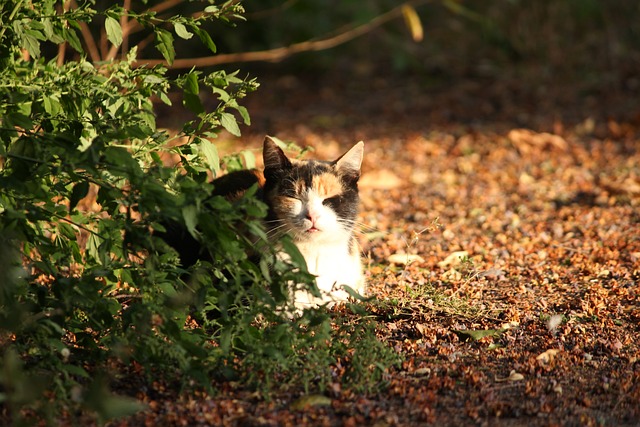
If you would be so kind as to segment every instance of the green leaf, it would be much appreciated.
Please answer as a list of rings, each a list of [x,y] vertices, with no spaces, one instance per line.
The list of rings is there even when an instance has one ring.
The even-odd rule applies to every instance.
[[[69,209],[70,213],[76,207],[80,200],[84,198],[88,194],[89,188],[89,181],[82,181],[75,184],[72,190],[71,197],[70,195]]]
[[[183,94],[183,104],[191,111],[196,114],[203,113],[205,110],[199,97],[200,96],[185,91]]]
[[[65,222],[59,222],[57,227],[60,234],[69,239],[74,240],[76,239],[76,232],[74,228],[69,224]]]
[[[231,98],[229,94],[224,90],[218,87],[212,87],[211,89],[213,93],[215,93],[219,95],[219,99],[223,102],[229,102]]]
[[[206,139],[199,139],[200,141],[199,147],[201,153],[204,157],[206,163],[210,170],[213,172],[214,176],[217,176],[220,170],[220,160],[217,148],[213,143]]]
[[[90,122],[86,122],[85,126],[79,139],[80,145],[77,147],[79,151],[84,152],[91,146],[94,140],[98,135],[96,130]]]
[[[160,52],[168,63],[172,64],[175,58],[174,39],[171,33],[163,29],[155,29],[156,39],[156,47]]]
[[[196,228],[198,221],[197,216],[198,210],[195,205],[187,205],[182,208],[182,214],[186,227],[190,234],[194,237],[198,237],[198,232]]]
[[[197,95],[199,92],[199,87],[198,72],[192,71],[185,75],[184,90],[189,93]]]
[[[230,133],[235,136],[240,136],[241,134],[239,127],[235,118],[231,113],[222,112],[220,119],[221,125]]]
[[[231,332],[231,328],[224,328],[221,333],[219,341],[219,344],[223,354],[227,354],[230,352],[231,348],[232,337]]]
[[[300,267],[303,272],[308,272],[306,261],[304,257],[298,248],[291,239],[286,236],[279,241],[282,245],[286,253],[291,257],[291,261],[297,266]]]
[[[118,176],[130,177],[133,176],[139,176],[143,173],[138,162],[127,149],[120,147],[112,147],[105,148],[104,155],[104,159],[110,166],[110,172]]]
[[[121,45],[123,38],[122,29],[120,23],[114,17],[107,16],[105,20],[105,28],[108,40],[117,47]]]
[[[75,29],[71,28],[63,28],[63,37],[69,44],[73,49],[80,53],[84,53],[82,45],[78,36]]]
[[[253,151],[249,150],[243,150],[242,153],[245,163],[245,167],[248,169],[254,169],[256,166],[256,160]]]
[[[64,42],[64,39],[60,35],[56,33],[50,18],[46,18],[42,20],[44,32],[47,39],[53,43],[58,44]]]
[[[30,33],[25,32],[22,36],[21,41],[21,47],[27,50],[30,55],[35,58],[40,58],[40,43],[37,38],[37,37]]]
[[[43,105],[46,113],[51,116],[55,116],[59,114],[62,109],[60,103],[58,95],[43,95]]]
[[[251,122],[250,117],[248,111],[245,107],[241,106],[236,106],[235,108],[240,114],[243,120],[245,125],[250,126]]]
[[[165,92],[159,92],[157,95],[164,104],[171,106],[172,104],[171,100]]]
[[[101,241],[100,237],[93,233],[90,233],[87,242],[86,251],[89,256],[98,263],[101,264],[101,260],[99,248]]]
[[[494,336],[499,336],[507,330],[505,329],[497,329],[499,330],[492,329],[487,330],[455,330],[454,332],[462,339],[466,340],[471,339],[477,341],[485,337]]]
[[[174,25],[174,29],[177,35],[183,39],[187,40],[192,38],[194,34],[190,32],[186,29],[185,25],[179,22],[175,22]]]
[[[131,415],[144,409],[145,405],[143,403],[131,398],[115,395],[109,391],[105,380],[99,378],[90,385],[85,397],[85,405],[97,413],[102,421]]]
[[[216,53],[217,52],[217,48],[207,31],[204,30],[196,27],[197,28],[193,28],[193,29],[199,37],[202,42],[212,53]]]
[[[63,370],[73,375],[84,378],[90,379],[91,377],[85,369],[79,366],[75,365],[64,365]]]
[[[165,296],[169,297],[173,297],[177,295],[178,294],[176,290],[172,284],[170,283],[165,282],[161,282],[156,286],[162,291]]]
[[[309,394],[301,397],[295,401],[291,404],[290,409],[296,411],[301,411],[312,407],[331,406],[332,400],[328,397],[318,394]]]
[[[370,299],[360,294],[351,287],[347,285],[343,285],[343,289],[353,298],[360,301],[367,301]]]
[[[7,123],[9,126],[14,126],[19,127],[23,129],[32,129],[33,125],[31,118],[27,115],[22,114],[17,112],[7,116]]]

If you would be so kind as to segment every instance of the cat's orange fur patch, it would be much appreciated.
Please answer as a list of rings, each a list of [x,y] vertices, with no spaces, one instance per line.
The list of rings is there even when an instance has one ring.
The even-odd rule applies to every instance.
[[[340,194],[344,192],[340,179],[335,175],[329,172],[325,172],[313,178],[312,184],[311,188],[320,196],[325,198],[329,198]]]

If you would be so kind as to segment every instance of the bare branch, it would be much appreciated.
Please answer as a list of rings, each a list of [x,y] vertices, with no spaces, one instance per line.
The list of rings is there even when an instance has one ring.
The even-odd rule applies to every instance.
[[[86,22],[80,22],[81,33],[85,42],[87,49],[92,60],[94,62],[100,61],[101,57],[99,50],[95,42],[95,40]],[[76,9],[78,8],[77,4],[75,0],[70,0],[70,6]]]
[[[58,67],[62,66],[64,64],[65,58],[66,48],[67,44],[66,41],[59,44],[58,47],[57,59],[56,63]]]
[[[69,44],[65,41],[64,41],[58,45],[57,64],[59,67],[63,65],[65,60],[67,44]],[[71,5],[72,0],[68,0],[67,2],[62,5],[62,13],[66,13],[69,9]],[[60,11],[59,7],[57,11]]]
[[[197,58],[177,59],[170,66],[163,60],[150,60],[141,59],[135,62],[134,66],[162,64],[172,69],[181,69],[195,67],[203,67],[238,62],[271,61],[279,61],[285,58],[302,52],[326,50],[338,46],[367,33],[387,22],[401,16],[403,5],[410,3],[422,3],[420,2],[408,2],[400,5],[362,25],[353,27],[337,35],[315,40],[311,40],[294,44],[284,47],[260,51],[225,54]]]

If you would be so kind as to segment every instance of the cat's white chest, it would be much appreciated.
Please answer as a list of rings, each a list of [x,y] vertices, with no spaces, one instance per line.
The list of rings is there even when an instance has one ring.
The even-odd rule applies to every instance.
[[[298,244],[298,248],[305,259],[309,272],[316,276],[316,283],[322,295],[321,299],[314,297],[308,292],[301,290],[295,293],[295,306],[300,309],[326,303],[330,305],[348,300],[349,295],[344,289],[344,285],[348,286],[360,294],[364,294],[364,280],[360,258],[357,252],[351,254],[347,243],[333,244],[309,242],[310,243]]]

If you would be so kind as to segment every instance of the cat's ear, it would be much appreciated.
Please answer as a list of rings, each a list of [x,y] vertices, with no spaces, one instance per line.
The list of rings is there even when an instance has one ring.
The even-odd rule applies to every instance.
[[[334,163],[336,170],[343,174],[356,177],[359,177],[364,151],[364,145],[363,141],[360,141],[338,159]]]
[[[266,136],[263,147],[263,156],[265,171],[271,171],[282,170],[290,168],[292,165],[290,161],[285,154],[272,137]]]

